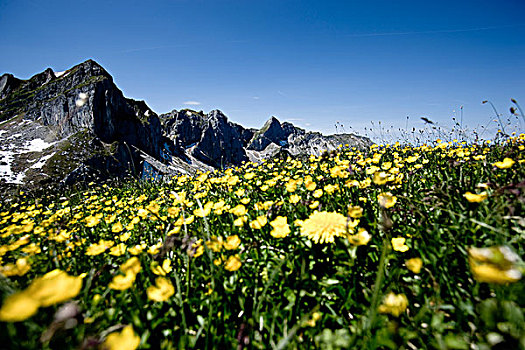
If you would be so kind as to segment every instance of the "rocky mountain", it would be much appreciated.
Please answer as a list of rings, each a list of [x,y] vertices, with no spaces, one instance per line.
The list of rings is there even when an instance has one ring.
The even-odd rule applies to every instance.
[[[336,149],[341,143],[364,148],[371,143],[369,139],[349,134],[340,134],[329,136],[305,131],[287,122],[281,123],[274,117],[270,118],[260,130],[246,128],[230,121],[220,110],[214,110],[207,114],[187,109],[168,113],[158,116],[144,102],[125,98],[108,72],[93,60],[88,60],[64,72],[55,72],[50,68],[26,80],[19,79],[10,74],[3,74],[0,79],[0,184],[20,184],[39,187],[43,184],[61,182],[67,184],[101,178],[118,177],[133,174],[137,176],[154,173],[177,174],[239,165],[246,160],[259,161],[282,152],[292,155],[319,154],[325,150]]]
[[[244,161],[248,160],[244,147],[245,147],[253,135],[253,131],[244,128],[240,125],[230,122],[224,114],[218,110],[214,110],[205,116],[202,112],[197,112],[189,110],[183,110],[179,112],[175,110],[169,113],[160,115],[166,135],[176,144],[187,150],[187,155],[195,158],[215,168],[223,168],[232,165],[239,165]]]
[[[162,151],[169,139],[164,137],[160,121],[157,116],[144,102],[127,99],[115,85],[110,74],[94,61],[88,60],[64,72],[55,73],[49,68],[27,80],[21,80],[5,73],[0,79],[0,177],[7,183],[39,184],[60,181],[71,183],[84,179],[141,173],[142,169],[142,159],[135,147],[160,160]],[[172,152],[177,149],[172,145]]]

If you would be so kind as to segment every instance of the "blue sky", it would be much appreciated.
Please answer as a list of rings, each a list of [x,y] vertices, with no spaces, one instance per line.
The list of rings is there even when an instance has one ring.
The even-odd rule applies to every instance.
[[[453,116],[459,117],[463,105],[463,123],[471,128],[486,124],[495,117],[492,109],[480,101],[489,100],[507,117],[512,97],[525,106],[525,0],[477,1],[309,1],[265,0],[83,1],[0,0],[0,73],[9,72],[24,79],[49,67],[59,72],[90,58],[102,64],[113,76],[118,86],[127,97],[144,100],[158,114],[175,109],[190,108],[207,111],[219,108],[233,121],[248,127],[260,127],[272,115],[308,129],[334,134],[336,121],[343,124],[346,131],[358,131],[363,134],[373,120],[376,130],[379,120],[384,127],[405,128],[408,115],[410,128],[424,126],[419,117],[424,116],[444,126],[451,125]]]

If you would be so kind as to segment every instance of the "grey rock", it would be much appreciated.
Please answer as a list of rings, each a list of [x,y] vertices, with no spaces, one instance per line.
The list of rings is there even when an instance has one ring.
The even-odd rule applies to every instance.
[[[157,159],[162,159],[163,150],[168,146],[177,153],[171,141],[163,136],[162,126],[158,117],[143,101],[135,101],[124,97],[121,91],[117,88],[108,72],[93,60],[88,60],[68,70],[63,74],[58,76],[49,68],[27,80],[21,80],[5,73],[0,80],[0,122],[5,121],[0,126],[4,133],[13,134],[6,125],[12,120],[29,125],[40,133],[39,138],[55,144],[56,152],[47,162],[56,164],[59,158],[71,164],[62,168],[62,172],[53,174],[53,180],[57,181],[66,178],[68,183],[77,179],[86,178],[89,168],[97,176],[109,177],[130,174],[140,174],[142,170],[142,159],[133,146]],[[20,142],[32,141],[32,133],[24,133]],[[47,164],[43,171],[55,168],[52,164]],[[87,142],[92,139],[99,143],[97,147]],[[19,163],[19,167],[25,171],[22,163],[14,159],[12,163]],[[26,169],[32,164],[27,163]]]
[[[192,155],[203,162],[217,168],[224,168],[233,165],[239,165],[244,161],[248,160],[237,128],[232,125],[224,114],[218,110],[214,110],[207,115],[207,123],[202,133],[201,138],[192,151]]]

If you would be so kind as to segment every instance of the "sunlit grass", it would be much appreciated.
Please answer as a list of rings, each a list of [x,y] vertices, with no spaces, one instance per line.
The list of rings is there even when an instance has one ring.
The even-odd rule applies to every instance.
[[[248,163],[239,168],[174,178],[168,182],[129,182],[118,186],[94,185],[81,191],[35,199],[21,195],[18,203],[4,205],[0,212],[0,289],[2,304],[0,311],[0,339],[10,348],[93,348],[118,344],[146,348],[424,348],[523,348],[525,343],[523,264],[525,225],[525,134],[490,143],[430,142],[421,146],[375,145],[365,152],[346,147],[319,157],[267,161],[261,164]]]

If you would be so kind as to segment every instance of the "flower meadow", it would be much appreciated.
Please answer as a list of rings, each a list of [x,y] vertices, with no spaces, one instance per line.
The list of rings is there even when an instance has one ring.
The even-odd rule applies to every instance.
[[[0,345],[7,348],[150,349],[254,349],[315,348],[330,349],[355,348],[378,349],[525,349],[523,262],[525,230],[525,134],[498,142],[470,143],[438,140],[419,146],[375,145],[363,151],[346,146],[318,157],[275,159],[258,164],[245,162],[242,167],[157,181],[136,181],[95,185],[37,198],[21,192],[18,202],[4,203],[0,209]]]

